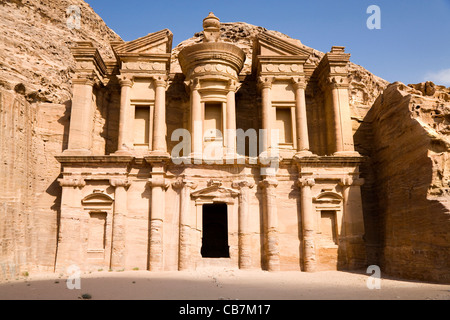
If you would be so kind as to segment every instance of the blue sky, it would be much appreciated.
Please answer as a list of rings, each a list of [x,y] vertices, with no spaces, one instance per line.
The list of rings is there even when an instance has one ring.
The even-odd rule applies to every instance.
[[[193,36],[194,33],[202,30],[202,21],[211,10],[224,22],[240,21],[278,31],[300,40],[303,44],[326,53],[334,45],[346,46],[346,51],[352,54],[351,61],[364,67],[373,73],[391,82],[400,81],[408,84],[430,80],[442,85],[450,86],[450,0],[355,0],[325,1],[299,0],[292,1],[280,0],[275,1],[255,0],[193,0],[185,1],[163,0],[158,1],[150,0],[86,0],[109,26],[127,42],[167,27],[174,33],[174,47],[180,42]],[[369,5],[377,5],[381,11],[381,29],[367,29],[367,21],[371,15],[366,12]]]

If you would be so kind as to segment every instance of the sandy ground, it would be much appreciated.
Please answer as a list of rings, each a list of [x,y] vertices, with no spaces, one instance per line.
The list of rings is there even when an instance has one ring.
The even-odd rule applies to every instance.
[[[45,275],[41,276],[31,275],[25,279],[19,279],[0,284],[0,300],[80,300],[82,295],[89,294],[92,300],[381,300],[450,300],[450,285],[442,285],[383,278],[381,280],[381,290],[371,290],[366,286],[370,275],[359,273],[335,272],[336,271],[314,273],[288,272],[271,273],[260,271],[244,271],[228,269],[214,269],[191,272],[172,272],[156,273],[144,271],[116,272],[101,272],[81,275],[80,285],[81,289],[69,290],[67,286],[67,276],[61,275]]]

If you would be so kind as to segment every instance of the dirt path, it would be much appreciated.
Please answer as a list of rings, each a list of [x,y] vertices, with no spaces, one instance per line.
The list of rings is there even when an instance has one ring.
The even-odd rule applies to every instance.
[[[54,300],[78,300],[84,294],[88,294],[92,300],[108,300],[112,299],[125,300],[245,300],[371,300],[424,300],[428,299],[439,300],[450,300],[450,285],[441,285],[391,279],[381,279],[381,290],[370,290],[367,286],[368,275],[361,273],[331,272],[308,273],[292,272],[271,273],[259,271],[245,271],[226,269],[219,270],[215,269],[192,272],[176,272],[154,273],[143,271],[119,272],[102,272],[90,274],[83,274],[80,281],[81,289],[69,290],[67,286],[67,276],[57,275],[51,275],[39,276],[31,275],[25,280],[16,280],[0,284],[0,300],[14,300],[18,299],[31,300],[47,299]]]

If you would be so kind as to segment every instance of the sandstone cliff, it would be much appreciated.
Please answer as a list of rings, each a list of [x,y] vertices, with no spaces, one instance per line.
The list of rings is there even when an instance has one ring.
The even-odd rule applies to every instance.
[[[55,257],[60,186],[55,182],[60,173],[60,167],[54,156],[61,153],[67,140],[67,133],[70,114],[71,80],[74,64],[69,48],[75,45],[75,41],[93,41],[105,57],[112,57],[109,41],[120,39],[95,13],[87,4],[80,0],[71,1],[61,0],[26,0],[4,1],[0,2],[0,280],[27,272],[38,271],[52,271]],[[66,9],[71,5],[77,5],[81,10],[81,29],[68,29],[66,22]]]
[[[377,204],[373,207],[372,228],[378,229],[379,233],[371,240],[378,241],[379,249],[378,259],[383,271],[389,274],[408,278],[446,283],[450,283],[450,190],[449,186],[450,108],[449,89],[428,82],[420,84],[407,86],[401,83],[392,83],[376,101],[364,120],[364,124],[370,127],[372,135],[367,145],[374,175],[372,190],[376,195]]]

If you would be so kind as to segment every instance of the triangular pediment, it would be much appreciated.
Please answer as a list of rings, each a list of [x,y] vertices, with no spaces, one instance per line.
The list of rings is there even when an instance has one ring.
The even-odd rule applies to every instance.
[[[306,55],[308,56],[312,54],[312,49],[303,46],[299,40],[291,39],[285,39],[271,34],[267,32],[263,32],[257,36],[255,46],[255,54],[258,56],[302,56]]]
[[[209,198],[216,199],[234,197],[238,196],[240,192],[237,190],[230,188],[223,187],[221,183],[209,183],[211,184],[207,187],[202,189],[194,192],[190,195],[195,199],[196,198]]]
[[[153,33],[151,33],[145,36],[135,40],[118,44],[113,42],[112,46],[115,53],[119,55],[130,54],[167,54],[171,52],[172,48],[172,43],[173,35],[171,31],[167,29],[166,29]]]

